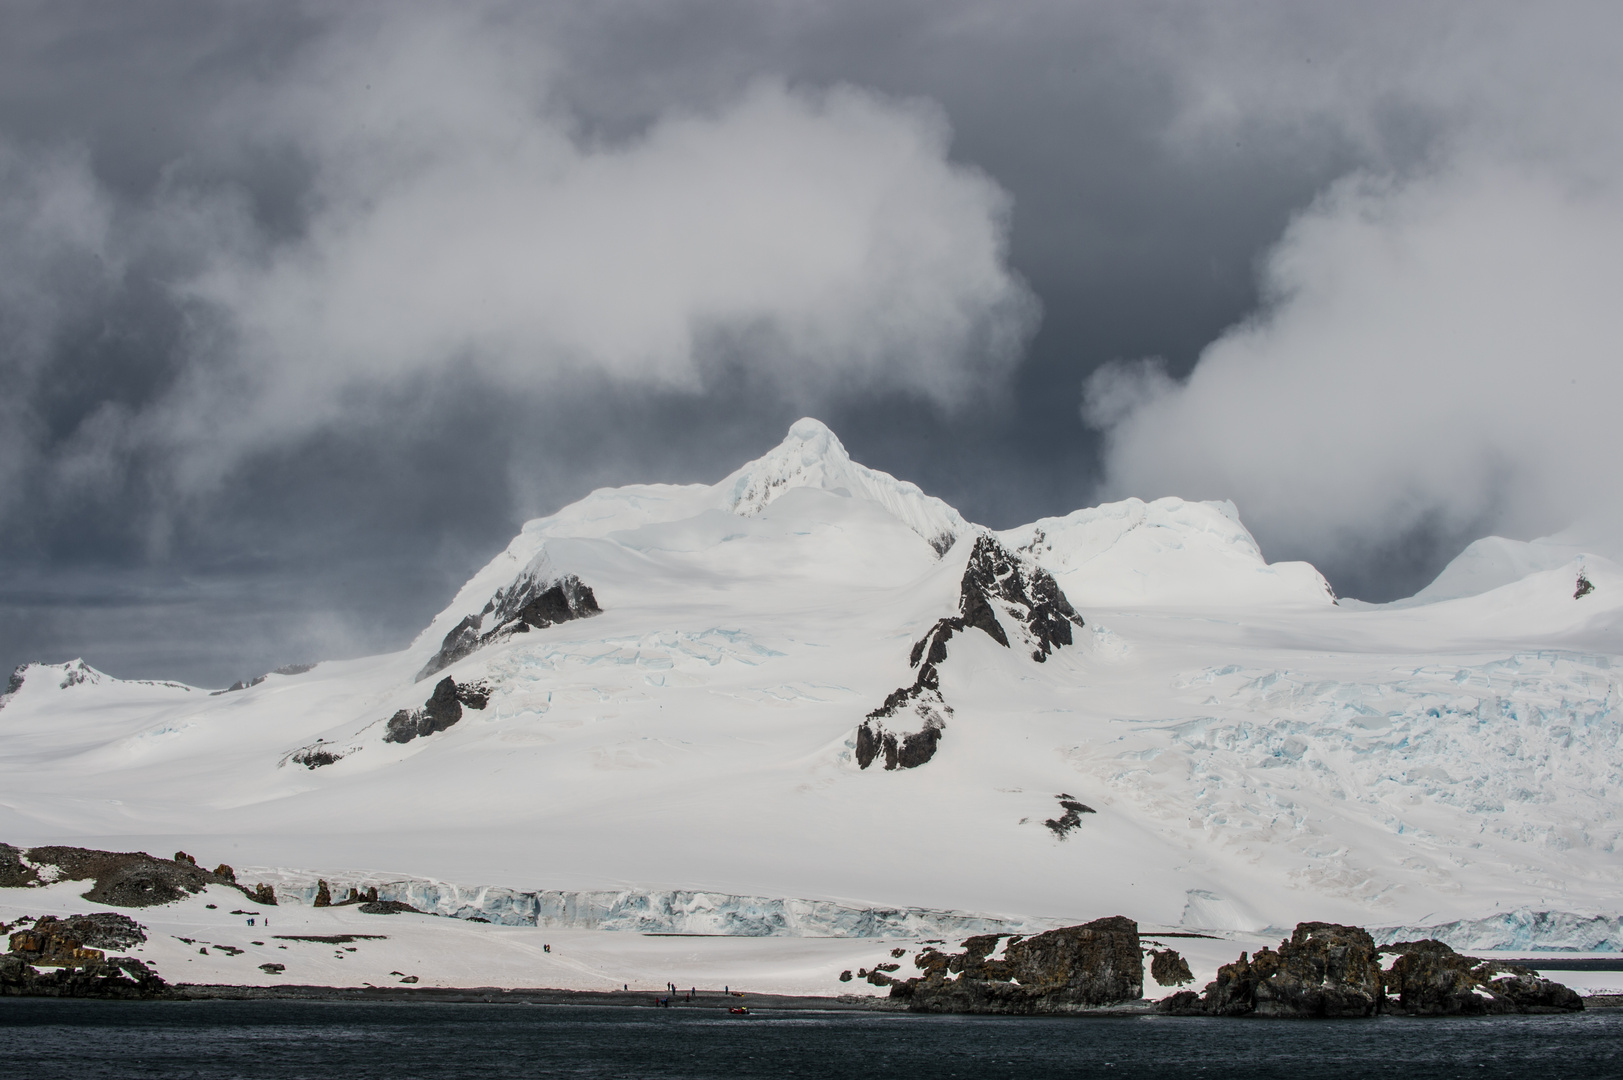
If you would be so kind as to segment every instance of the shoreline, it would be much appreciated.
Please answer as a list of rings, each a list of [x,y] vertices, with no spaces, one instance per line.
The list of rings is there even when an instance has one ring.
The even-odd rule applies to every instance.
[[[886,997],[855,995],[834,996],[800,995],[704,990],[688,1001],[683,993],[671,997],[669,1005],[658,1004],[663,995],[652,991],[599,991],[546,988],[364,986],[343,987],[301,984],[262,986],[231,984],[174,984],[170,996],[142,1000],[195,1001],[234,1001],[277,1000],[325,1002],[574,1005],[625,1008],[666,1008],[693,1011],[745,1006],[752,1012],[819,1011],[823,1012],[1097,1018],[1125,1018],[1170,1015],[1157,1012],[1157,1000],[1144,1000],[1083,1010],[1034,1013],[940,1013],[913,1010]],[[1623,1009],[1623,994],[1594,994],[1583,997],[1585,1011]],[[1440,1017],[1413,1017],[1398,1013],[1382,1013],[1404,1019],[1436,1019]],[[67,1000],[126,1000],[111,998],[63,998]],[[13,995],[20,999],[55,995]]]
[[[673,996],[650,990],[604,991],[545,988],[374,986],[346,987],[294,984],[267,986],[181,983],[172,985],[173,1000],[279,1000],[542,1004],[562,1004],[681,1009],[721,1009],[742,1005],[754,1010],[813,1010],[855,1012],[903,1012],[887,998],[852,995],[834,997],[702,990],[691,1000],[684,1000],[685,992]],[[659,999],[670,997],[670,1006],[658,1005]]]

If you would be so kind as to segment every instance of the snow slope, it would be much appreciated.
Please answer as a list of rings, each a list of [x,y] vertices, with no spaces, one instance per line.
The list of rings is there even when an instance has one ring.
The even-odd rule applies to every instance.
[[[1408,599],[1394,602],[1401,606],[1412,606],[1479,595],[1519,581],[1535,573],[1565,568],[1570,563],[1583,562],[1586,554],[1591,558],[1597,557],[1578,546],[1553,538],[1542,538],[1527,542],[1490,535],[1471,543],[1431,583]]]
[[[853,463],[826,427],[804,419],[776,449],[717,484],[606,489],[526,527],[400,654],[322,664],[229,693],[110,679],[79,662],[26,667],[0,709],[0,839],[196,853],[202,860],[281,867],[264,881],[437,882],[451,913],[542,911],[515,897],[558,896],[557,911],[641,903],[684,931],[921,934],[926,925],[837,912],[936,911],[941,931],[971,925],[1037,927],[1124,913],[1154,927],[1250,935],[1317,918],[1391,927],[1492,920],[1510,911],[1616,922],[1623,879],[1618,656],[1623,655],[1623,569],[1599,557],[1581,563],[1595,590],[1575,600],[1576,560],[1474,594],[1411,607],[1340,608],[1311,566],[1266,563],[1230,504],[1130,500],[991,534],[911,485]],[[995,598],[989,609],[1009,644],[967,619],[935,665],[943,726],[932,757],[913,769],[858,766],[857,727],[923,670],[914,645],[965,610],[965,569],[980,538],[993,537],[1030,583],[1047,570],[1084,619],[1072,642],[1037,660],[1015,605]],[[532,598],[572,575],[592,591],[598,609],[491,626],[520,583]],[[455,722],[406,741],[389,741],[393,717],[445,718],[447,677],[461,693]],[[456,629],[475,618],[480,645],[419,681]],[[1585,945],[1605,952],[1623,945],[1610,931]],[[772,923],[762,911],[825,912]]]

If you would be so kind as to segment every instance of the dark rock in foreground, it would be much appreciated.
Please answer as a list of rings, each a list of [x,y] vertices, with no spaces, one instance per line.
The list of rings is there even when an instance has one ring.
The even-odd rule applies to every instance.
[[[1200,1012],[1221,1016],[1248,1015],[1309,1018],[1365,1017],[1377,1014],[1384,998],[1382,974],[1373,939],[1361,928],[1322,923],[1300,923],[1288,940],[1282,941],[1278,951],[1262,948],[1249,960],[1244,952],[1236,962],[1222,967],[1203,995]]]
[[[120,950],[130,948],[147,940],[144,928],[130,917],[110,912],[61,917],[45,916],[36,920],[30,928],[11,933],[9,941],[11,952],[29,956],[31,964],[56,963],[56,956],[72,961],[76,952],[86,950]]]
[[[1387,990],[1397,997],[1389,1002],[1390,1010],[1416,1016],[1432,1016],[1581,1011],[1584,1006],[1580,996],[1566,986],[1541,977],[1529,969],[1461,955],[1442,942],[1430,939],[1382,946],[1381,953],[1399,953],[1386,975]]]
[[[170,987],[140,960],[124,957],[88,961],[78,967],[65,967],[54,971],[40,972],[22,955],[8,954],[0,957],[0,996],[135,999],[163,998],[173,996]]]
[[[1158,950],[1149,950],[1148,954],[1151,958],[1151,976],[1159,986],[1182,986],[1192,982],[1194,978],[1187,962],[1176,950],[1166,948]]]
[[[1265,948],[1220,968],[1216,979],[1200,994],[1184,990],[1159,1004],[1159,1011],[1176,1015],[1248,1016],[1296,1018],[1368,1017],[1383,1012],[1430,1016],[1579,1011],[1584,1005],[1576,993],[1525,968],[1459,955],[1443,942],[1428,940],[1376,947],[1370,935],[1360,928],[1323,923],[1302,923],[1277,951]],[[1386,952],[1398,954],[1389,969],[1382,970],[1379,957]]]
[[[127,948],[146,940],[144,928],[127,917],[112,912],[62,917],[45,916],[33,921],[33,925],[9,934],[10,952],[0,957],[0,995],[93,998],[149,998],[170,996],[168,985],[140,961],[129,957],[106,958],[102,949]],[[42,972],[39,968],[59,968]]]
[[[1120,915],[1027,937],[1017,935],[979,935],[963,941],[963,953],[947,954],[928,947],[914,958],[923,975],[901,981],[870,972],[868,981],[891,986],[891,997],[914,1011],[1021,1014],[1076,1012],[1138,1000],[1142,995],[1142,956],[1136,922]],[[991,958],[1006,938],[1002,959]]]

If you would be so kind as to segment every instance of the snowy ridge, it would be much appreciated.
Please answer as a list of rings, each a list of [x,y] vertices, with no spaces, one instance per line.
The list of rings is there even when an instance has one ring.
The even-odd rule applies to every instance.
[[[1136,498],[1078,510],[1063,517],[1044,519],[997,534],[1008,546],[1028,553],[1055,576],[1074,603],[1113,607],[1285,603],[1323,606],[1336,599],[1326,580],[1309,564],[1298,562],[1267,563],[1232,502],[1191,502],[1168,496],[1149,503]]]
[[[942,556],[957,538],[977,529],[944,501],[926,494],[916,485],[854,462],[833,432],[819,421],[805,417],[794,424],[779,445],[714,485],[634,485],[597,491],[549,516],[528,521],[506,549],[476,574],[418,637],[410,648],[429,658],[456,624],[478,613],[499,589],[511,589],[536,563],[553,576],[582,572],[567,560],[557,564],[547,541],[557,539],[610,541],[639,529],[687,520],[715,508],[744,518],[757,515],[789,491],[808,488],[874,503],[929,543]]]
[[[1525,542],[1490,535],[1471,543],[1443,569],[1433,581],[1411,597],[1393,602],[1392,607],[1407,607],[1478,596],[1521,581],[1534,574],[1572,568],[1576,574],[1595,564],[1615,570],[1616,562],[1578,546],[1551,537]]]
[[[502,925],[657,934],[715,935],[749,937],[827,937],[882,938],[930,936],[955,937],[988,933],[1032,933],[1053,927],[1053,923],[927,909],[854,906],[827,901],[749,896],[690,890],[521,891],[497,886],[466,887],[431,879],[403,879],[363,875],[344,877],[342,889],[377,887],[379,899],[404,902],[421,911],[459,919],[479,919]],[[312,904],[320,884],[310,873],[258,869],[245,872],[256,880],[275,878],[278,898]]]
[[[190,692],[197,689],[181,683],[162,680],[121,680],[91,667],[80,657],[65,663],[51,664],[34,662],[21,665],[11,673],[4,695],[0,695],[0,705],[17,696],[27,684],[30,693],[45,689],[46,684],[53,684],[59,691],[78,686],[98,686],[151,687]]]

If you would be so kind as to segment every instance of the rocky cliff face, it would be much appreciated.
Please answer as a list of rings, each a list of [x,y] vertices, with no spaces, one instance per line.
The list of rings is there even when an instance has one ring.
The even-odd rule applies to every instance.
[[[1458,955],[1448,945],[1431,939],[1376,948],[1373,938],[1361,928],[1322,923],[1302,923],[1277,951],[1265,948],[1220,968],[1216,979],[1199,995],[1187,990],[1163,1001],[1160,1010],[1179,1015],[1254,1016],[1300,1018],[1366,1017],[1388,1011],[1417,1016],[1576,1011],[1584,1006],[1576,993],[1527,969]],[[1382,970],[1380,955],[1397,953],[1390,969]]]
[[[860,769],[882,759],[884,769],[914,768],[931,760],[952,712],[940,693],[939,666],[948,659],[948,643],[956,633],[978,628],[1006,648],[1013,647],[1007,625],[1013,628],[1016,642],[1040,664],[1056,649],[1074,643],[1072,628],[1085,625],[1049,573],[1020,559],[992,537],[983,535],[974,544],[962,579],[958,615],[942,618],[912,646],[909,664],[917,671],[913,683],[891,692],[883,704],[868,714],[856,732],[855,755]]]
[[[460,660],[483,646],[510,636],[601,613],[591,588],[574,575],[552,576],[549,563],[542,560],[508,585],[498,590],[479,614],[467,616],[446,635],[439,650],[415,677],[420,681]],[[488,619],[491,629],[483,630]]]
[[[947,954],[928,947],[913,959],[922,976],[901,980],[867,974],[869,981],[891,986],[891,996],[915,1011],[1028,1014],[1073,1012],[1137,1000],[1142,996],[1142,953],[1135,921],[1118,916],[1031,936],[981,935],[964,940],[961,953]],[[995,956],[1002,944],[1002,957]]]

